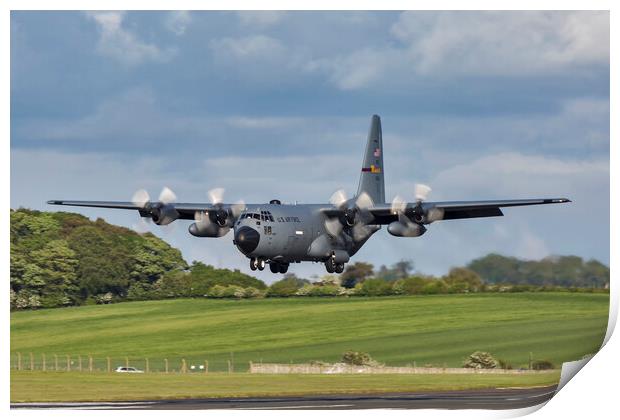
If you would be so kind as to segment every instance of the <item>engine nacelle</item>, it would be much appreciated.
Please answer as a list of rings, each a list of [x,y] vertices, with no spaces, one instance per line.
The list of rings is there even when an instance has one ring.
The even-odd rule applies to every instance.
[[[199,237],[220,237],[226,235],[230,229],[229,227],[221,227],[214,223],[192,223],[189,227],[189,233],[194,236]]]
[[[415,223],[403,223],[399,221],[394,221],[388,225],[388,231],[391,235],[399,237],[417,237],[422,235],[426,232],[426,228],[423,225]]]
[[[155,206],[148,209],[148,214],[156,225],[167,225],[179,218],[179,214],[176,210],[173,205],[162,204],[164,205]]]

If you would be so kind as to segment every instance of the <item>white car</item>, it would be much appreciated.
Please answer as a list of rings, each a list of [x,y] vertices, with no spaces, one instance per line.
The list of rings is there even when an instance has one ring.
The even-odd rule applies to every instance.
[[[120,366],[115,370],[115,372],[120,373],[143,373],[145,372],[134,367],[130,367]]]

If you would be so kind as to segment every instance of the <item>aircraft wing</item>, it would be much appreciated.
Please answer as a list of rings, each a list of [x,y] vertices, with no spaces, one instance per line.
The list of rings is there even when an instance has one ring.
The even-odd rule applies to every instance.
[[[423,202],[419,204],[415,202],[407,203],[402,210],[406,214],[423,213],[433,212],[438,215],[437,220],[447,220],[484,217],[504,216],[501,208],[506,207],[527,206],[534,205],[566,203],[572,201],[566,198],[542,198],[540,199],[498,200],[468,201]],[[375,219],[372,223],[381,224],[388,224],[398,219],[397,215],[392,209],[391,204],[375,205],[368,209]]]
[[[84,201],[62,200],[49,200],[46,204],[55,205],[60,205],[84,207],[105,208],[113,209],[138,210],[144,217],[148,206],[156,206],[164,203],[159,202],[153,202],[149,203],[145,206],[141,206],[137,205],[132,202],[110,201]],[[194,220],[196,212],[202,212],[214,209],[214,205],[210,203],[170,203],[166,206],[172,206],[179,216],[178,219]],[[222,204],[217,206],[227,210],[232,208],[233,204]]]

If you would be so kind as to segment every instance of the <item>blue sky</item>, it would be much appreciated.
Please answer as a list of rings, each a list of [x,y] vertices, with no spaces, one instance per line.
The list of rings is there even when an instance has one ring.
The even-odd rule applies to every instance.
[[[434,223],[421,239],[393,238],[384,230],[375,235],[354,259],[388,265],[402,258],[412,259],[419,271],[437,274],[492,251],[532,259],[554,254],[575,254],[609,263],[609,18],[608,12],[139,12],[56,12],[11,12],[11,206],[58,210],[44,203],[51,198],[128,200],[136,189],[147,188],[154,197],[164,185],[173,189],[181,201],[207,201],[207,189],[225,186],[227,201],[265,202],[275,197],[290,202],[326,202],[336,188],[355,192],[370,114],[382,115],[387,196],[413,197],[413,183],[423,182],[433,187],[432,200],[565,196],[575,200],[571,205],[508,209],[503,218]],[[185,258],[249,272],[247,260],[234,249],[231,236],[214,240],[190,237],[182,220],[175,229],[151,229],[183,251]],[[139,226],[136,214],[119,211],[74,209],[83,214],[130,227]],[[303,276],[324,273],[321,264],[302,264],[292,269]]]

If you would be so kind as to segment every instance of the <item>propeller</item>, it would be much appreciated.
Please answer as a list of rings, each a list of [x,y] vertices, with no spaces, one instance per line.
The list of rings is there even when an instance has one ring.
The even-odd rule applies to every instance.
[[[151,202],[149,194],[145,189],[138,189],[133,195],[131,201],[135,205],[140,209],[140,214],[142,218],[140,225],[135,229],[138,231],[146,231],[145,226],[146,224],[144,219],[148,219],[148,222],[154,221],[159,225],[164,226],[168,225],[178,217],[178,213],[166,205],[176,201],[176,195],[169,187],[163,187],[157,202]],[[171,230],[168,227],[168,232]]]
[[[208,195],[214,208],[211,212],[207,213],[211,221],[216,223],[221,227],[222,227],[228,224],[228,218],[229,214],[228,210],[223,207],[223,201],[225,189],[223,188],[215,188],[208,191]],[[246,207],[244,200],[239,200],[230,206],[230,212],[232,215],[233,219],[236,219]]]
[[[333,193],[330,199],[330,203],[342,211],[342,217],[325,218],[325,227],[328,233],[333,237],[338,237],[345,227],[351,228],[352,237],[357,241],[361,240],[369,234],[371,230],[365,225],[373,219],[372,214],[367,210],[375,204],[367,193],[363,192],[353,200],[347,198],[346,192],[341,189]]]
[[[430,223],[442,219],[444,213],[443,209],[437,208],[431,208],[425,211],[422,205],[427,198],[432,190],[429,186],[422,184],[414,184],[414,196],[416,201],[416,205],[413,209],[413,220],[405,214],[406,211],[407,201],[399,195],[395,196],[391,204],[391,213],[398,215],[399,221],[405,224],[420,223]]]
[[[424,184],[415,184],[414,187],[414,194],[416,201],[416,202],[420,203],[426,200],[427,199],[429,194],[432,190],[430,187]]]
[[[132,203],[141,208],[145,208],[148,203],[150,203],[150,197],[148,192],[144,189],[139,189],[133,194],[132,199]],[[164,204],[168,204],[176,201],[177,197],[175,193],[168,187],[164,186],[159,196],[159,201]]]
[[[141,208],[144,208],[146,204],[150,201],[150,197],[148,193],[145,189],[138,189],[133,195],[131,200],[133,204]]]
[[[177,199],[176,195],[171,189],[167,187],[163,187],[163,188],[159,196],[159,201],[165,204],[168,204],[173,202]]]

